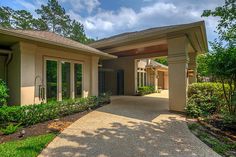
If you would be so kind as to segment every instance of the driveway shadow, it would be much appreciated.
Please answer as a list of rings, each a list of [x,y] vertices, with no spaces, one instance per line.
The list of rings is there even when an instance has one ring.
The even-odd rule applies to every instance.
[[[52,148],[49,146],[43,153],[45,156],[56,157],[82,156],[87,157],[100,157],[104,156],[115,157],[156,157],[161,156],[176,157],[209,156],[209,152],[202,147],[202,143],[196,140],[192,139],[185,138],[190,135],[182,121],[177,120],[173,117],[170,117],[169,119],[157,124],[146,122],[135,122],[131,121],[126,125],[116,122],[117,123],[112,123],[110,128],[99,128],[93,132],[87,131],[82,131],[81,135],[77,136],[65,132],[59,135],[58,139],[67,139],[60,145],[59,143],[56,147]],[[215,156],[214,152],[212,155],[210,156]],[[170,133],[174,131],[174,134]]]

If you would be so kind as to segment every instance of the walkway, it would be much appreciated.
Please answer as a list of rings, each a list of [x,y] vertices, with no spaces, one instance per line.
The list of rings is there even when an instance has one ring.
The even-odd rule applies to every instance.
[[[70,156],[97,157],[156,157],[160,156],[177,157],[220,157],[203,143],[199,140],[189,131],[185,122],[185,118],[176,114],[172,114],[168,112],[168,98],[164,90],[162,94],[154,94],[143,97],[131,96],[117,96],[112,98],[112,104],[103,107],[90,113],[78,120],[65,130],[49,144],[47,148],[41,153],[40,157],[66,157]]]

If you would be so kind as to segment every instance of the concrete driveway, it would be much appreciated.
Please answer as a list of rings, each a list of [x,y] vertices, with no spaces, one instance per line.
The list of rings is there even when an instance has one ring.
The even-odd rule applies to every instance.
[[[54,139],[48,146],[39,156],[42,157],[67,157],[71,156],[96,157],[156,157],[160,156],[177,157],[217,157],[219,156],[206,145],[196,138],[188,129],[184,117],[176,114],[172,114],[168,112],[168,97],[165,90],[162,94],[153,94],[145,97],[125,96],[118,96],[112,97],[112,103],[88,114],[75,122]]]

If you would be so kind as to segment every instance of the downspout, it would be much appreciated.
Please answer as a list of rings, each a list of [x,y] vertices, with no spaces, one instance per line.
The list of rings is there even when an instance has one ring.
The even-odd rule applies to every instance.
[[[12,52],[13,51],[9,50],[0,49],[0,54],[1,54],[7,55],[7,57],[4,64],[5,76],[5,80],[7,84],[8,82],[8,66],[12,59]]]

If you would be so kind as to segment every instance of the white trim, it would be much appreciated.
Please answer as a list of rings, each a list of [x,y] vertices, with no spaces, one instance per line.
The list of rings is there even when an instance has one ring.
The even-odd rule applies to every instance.
[[[61,66],[62,62],[65,62],[70,63],[70,98],[74,99],[75,98],[74,79],[74,68],[75,64],[81,64],[82,68],[82,86],[81,97],[84,97],[84,62],[80,61],[77,61],[68,59],[53,57],[45,57],[44,55],[43,60],[44,64],[43,73],[44,77],[45,95],[45,101],[47,102],[47,76],[46,72],[47,72],[46,65],[46,61],[50,60],[51,61],[56,61],[57,63],[57,101],[62,101],[62,70]]]

